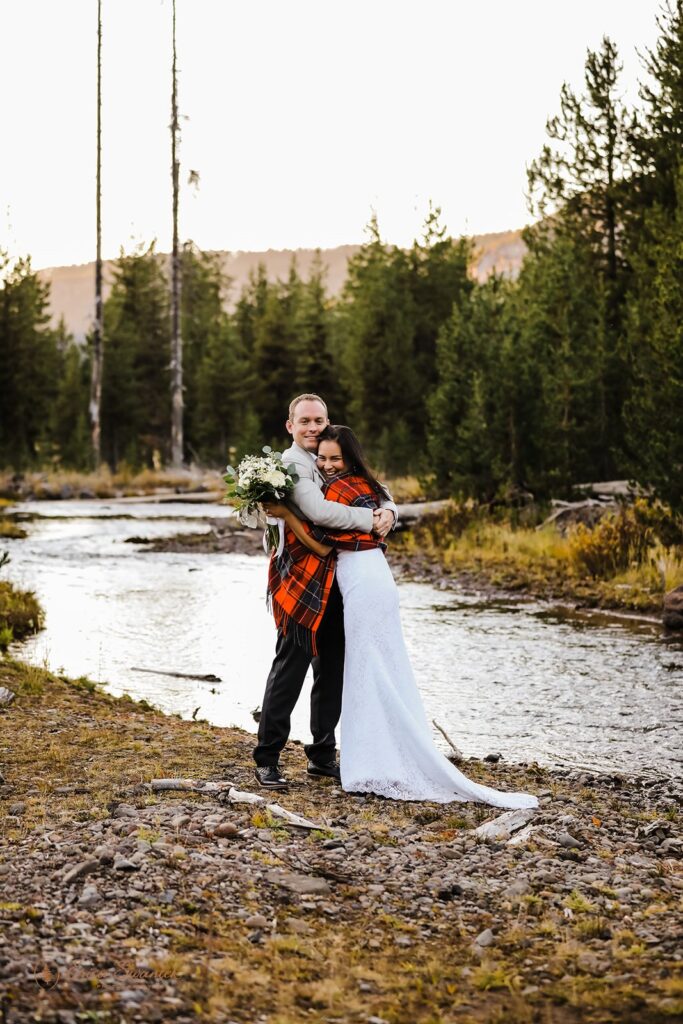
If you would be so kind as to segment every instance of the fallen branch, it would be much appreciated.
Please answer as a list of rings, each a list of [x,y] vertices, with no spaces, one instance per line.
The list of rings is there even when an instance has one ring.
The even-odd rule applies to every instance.
[[[214,793],[227,793],[227,800],[232,803],[243,803],[253,805],[260,805],[265,804],[267,809],[272,815],[281,819],[289,826],[309,830],[317,830],[324,831],[327,827],[288,810],[277,803],[266,803],[264,797],[250,792],[237,790],[230,781],[216,782],[200,782],[190,779],[154,779],[148,784],[153,792],[170,791],[190,791],[209,794]]]
[[[210,682],[222,682],[221,678],[211,673],[205,674],[189,674],[170,671],[158,670],[154,670],[138,667],[131,667],[130,671],[133,671],[164,676],[169,677],[194,680]]]
[[[454,760],[461,762],[464,760],[464,755],[454,743],[440,724],[435,719],[431,719],[434,726],[443,736],[453,751]]]

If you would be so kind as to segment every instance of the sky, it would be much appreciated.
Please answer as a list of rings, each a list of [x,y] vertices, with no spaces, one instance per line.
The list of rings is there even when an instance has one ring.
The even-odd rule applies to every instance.
[[[329,247],[360,242],[371,213],[376,210],[383,238],[407,246],[419,234],[430,200],[442,208],[443,220],[453,235],[504,231],[528,223],[525,168],[543,146],[545,119],[556,112],[563,80],[580,90],[587,47],[596,49],[605,33],[617,43],[624,65],[623,98],[635,103],[641,66],[637,52],[654,45],[658,0],[316,0],[177,0],[177,41],[182,122],[180,235],[204,249],[253,250]],[[0,245],[13,257],[30,254],[35,268],[89,262],[95,254],[96,0],[0,0],[0,82],[4,99],[0,164]],[[156,239],[158,250],[169,251],[171,235],[170,135],[171,0],[103,0],[103,254],[107,259]],[[199,172],[199,188],[188,185],[189,170]]]

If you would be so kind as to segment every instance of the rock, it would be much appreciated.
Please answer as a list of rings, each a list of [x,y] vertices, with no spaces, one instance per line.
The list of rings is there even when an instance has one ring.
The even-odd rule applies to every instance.
[[[637,838],[641,839],[652,838],[665,839],[670,835],[672,828],[671,822],[665,819],[657,819],[637,828],[635,834]]]
[[[114,859],[113,866],[115,870],[130,872],[139,870],[139,864],[134,862],[135,861],[125,858],[121,853],[116,853]]]
[[[15,693],[3,686],[0,686],[0,705],[9,705],[15,698]]]
[[[119,819],[119,818],[138,817],[138,810],[131,805],[121,803],[116,808],[113,813],[112,817]]]
[[[474,941],[479,946],[483,948],[491,946],[494,942],[494,934],[490,928],[481,932]]]
[[[501,759],[502,755],[499,753],[490,753],[484,756],[484,761],[490,763],[498,763]]]
[[[313,933],[314,929],[304,921],[290,916],[284,919],[284,926],[290,931],[296,934],[308,935]]]
[[[578,955],[576,962],[578,968],[584,972],[596,975],[600,975],[604,973],[606,965],[607,964],[594,954],[589,952],[583,952]]]
[[[268,927],[269,923],[268,919],[263,914],[254,914],[247,918],[243,923],[248,927],[254,929],[263,929]]]
[[[67,885],[79,878],[87,874],[92,873],[98,870],[100,866],[99,860],[94,859],[89,859],[76,865],[66,872],[63,879],[63,883]]]
[[[231,822],[222,822],[216,826],[212,833],[214,837],[222,838],[220,837],[231,838],[238,835],[238,828]]]
[[[503,896],[508,899],[515,899],[529,892],[531,886],[528,878],[524,877],[520,877],[511,883],[503,892]]]
[[[562,832],[558,837],[558,842],[564,849],[580,849],[582,845],[581,841],[577,839],[567,832]]]
[[[137,1003],[142,1002],[146,997],[146,992],[139,990],[124,989],[119,994],[119,998],[122,1002]]]
[[[88,885],[84,887],[84,888],[82,893],[77,902],[78,906],[89,908],[98,904],[102,901],[96,886]]]
[[[683,585],[680,585],[665,595],[663,605],[663,612],[662,621],[664,626],[670,630],[683,630]]]
[[[331,888],[325,879],[317,877],[274,869],[267,872],[265,876],[267,881],[280,886],[298,894],[322,894],[326,895],[331,893]]]
[[[524,808],[505,812],[494,819],[484,823],[474,830],[474,835],[480,839],[496,841],[509,839],[513,833],[525,826],[536,813],[536,808]]]
[[[170,820],[170,825],[173,829],[177,829],[181,828],[190,822],[191,818],[188,814],[184,814],[177,814]]]

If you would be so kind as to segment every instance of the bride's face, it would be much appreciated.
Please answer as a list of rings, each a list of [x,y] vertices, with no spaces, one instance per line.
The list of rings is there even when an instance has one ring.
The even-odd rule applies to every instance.
[[[345,463],[341,448],[338,442],[329,440],[323,440],[319,445],[317,457],[317,464],[320,471],[326,476],[333,477],[349,469]]]

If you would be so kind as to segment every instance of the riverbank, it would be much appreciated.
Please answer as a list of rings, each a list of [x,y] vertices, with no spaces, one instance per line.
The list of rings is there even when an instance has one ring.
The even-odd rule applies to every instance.
[[[396,536],[395,553],[408,573],[413,563],[421,576],[464,577],[509,593],[522,593],[550,601],[559,601],[583,609],[619,610],[637,614],[661,616],[664,595],[683,584],[683,545],[680,540],[681,521],[642,501],[633,506],[609,513],[589,527],[581,524],[562,531],[551,523],[542,526],[516,524],[507,519],[491,519],[475,508],[454,504],[442,512],[419,521],[411,531]]]
[[[445,512],[419,520],[409,529],[391,536],[387,555],[395,575],[400,578],[430,583],[444,589],[465,583],[492,598],[530,596],[578,610],[614,611],[660,621],[664,594],[683,584],[683,554],[680,547],[665,548],[655,544],[651,553],[641,563],[610,574],[605,578],[588,573],[577,556],[574,537],[563,536],[553,525],[542,529],[513,527],[508,524],[481,521],[461,531],[451,521],[453,513]],[[235,519],[208,520],[208,529],[194,533],[182,533],[155,539],[132,536],[128,540],[154,552],[262,554],[262,532],[243,528]]]
[[[111,698],[86,680],[71,681],[17,662],[0,662],[0,684],[17,695],[0,709],[0,869],[4,933],[0,942],[0,1012],[5,1022],[154,1021],[267,1022],[289,1024],[303,1020],[346,1022],[550,1022],[665,1022],[683,1012],[683,991],[674,974],[683,960],[680,785],[469,760],[462,768],[468,775],[499,788],[532,790],[542,805],[527,827],[486,842],[475,830],[498,812],[479,805],[401,804],[344,793],[327,780],[307,780],[302,746],[291,744],[284,759],[292,788],[277,797],[282,806],[313,821],[318,829],[291,828],[262,804],[232,803],[223,792],[154,791],[151,780],[170,777],[230,783],[252,793],[251,734],[164,715],[143,703]]]
[[[134,497],[157,495],[214,493],[218,501],[225,488],[221,473],[217,470],[206,470],[197,468],[135,471],[124,466],[113,472],[106,466],[102,466],[97,472],[85,472],[62,470],[52,470],[17,472],[10,470],[0,471],[0,501],[28,501]]]

